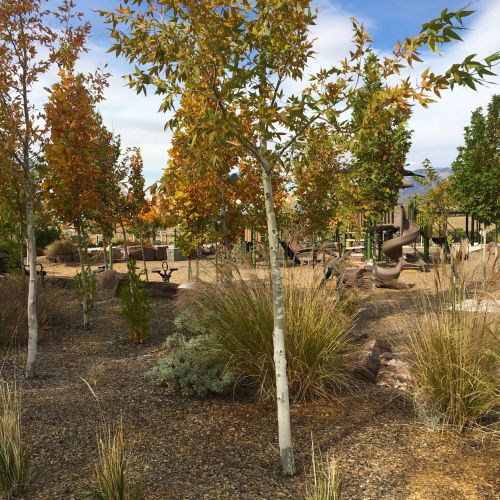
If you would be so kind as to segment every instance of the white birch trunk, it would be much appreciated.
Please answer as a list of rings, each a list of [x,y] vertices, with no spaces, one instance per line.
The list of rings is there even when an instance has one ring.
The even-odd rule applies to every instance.
[[[293,453],[288,385],[286,366],[285,341],[285,307],[284,296],[279,259],[279,248],[278,233],[274,203],[270,169],[262,169],[262,175],[268,231],[270,266],[273,296],[273,311],[274,319],[273,340],[277,398],[279,444],[282,468],[284,475],[292,475],[296,472]]]
[[[36,376],[36,364],[38,337],[37,302],[37,281],[36,258],[36,245],[35,232],[34,213],[32,195],[31,179],[29,171],[25,169],[24,174],[25,193],[26,203],[27,227],[28,242],[27,249],[27,257],[29,269],[29,280],[27,309],[28,329],[28,346],[26,366],[26,371],[25,375],[27,379],[32,378]]]
[[[86,276],[84,257],[83,252],[83,245],[81,231],[80,229],[77,229],[78,242],[78,246],[80,261],[81,280],[82,294],[82,301],[83,323],[83,327],[87,328],[89,323],[88,312],[88,308],[87,291],[85,275]]]

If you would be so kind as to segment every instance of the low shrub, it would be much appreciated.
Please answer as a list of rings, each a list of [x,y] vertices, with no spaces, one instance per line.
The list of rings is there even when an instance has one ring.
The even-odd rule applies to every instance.
[[[417,411],[425,422],[433,426],[451,425],[461,430],[467,426],[479,423],[484,417],[498,414],[500,407],[500,390],[498,384],[498,374],[500,370],[500,328],[497,315],[483,308],[481,300],[489,297],[486,285],[498,282],[498,271],[494,280],[491,276],[478,282],[473,276],[469,279],[462,263],[454,261],[452,256],[452,273],[443,266],[436,270],[435,293],[426,295],[416,308],[405,344],[410,368],[416,388],[415,397]]]
[[[213,349],[230,372],[235,374],[238,378],[257,386],[261,398],[275,397],[272,292],[270,284],[255,277],[244,281],[236,271],[219,282],[206,284],[190,292],[189,296],[192,313],[183,317],[183,326],[198,334],[206,334],[212,343]],[[354,318],[352,299],[348,296],[340,297],[330,290],[319,288],[321,277],[315,274],[299,283],[292,272],[285,281],[285,339],[289,388],[290,395],[293,399],[300,400],[312,397],[328,397],[332,389],[348,385],[350,381],[346,368],[347,357],[356,348],[351,330]],[[186,308],[186,297],[181,299]]]
[[[0,345],[10,345],[15,344],[26,345],[28,329],[27,322],[27,304],[28,282],[23,276],[5,276],[0,279],[0,295],[2,299],[2,306],[0,310]],[[54,286],[47,282],[43,287],[39,285],[38,290],[37,310],[39,327],[40,342],[42,343],[49,327],[57,327],[75,323],[78,312],[78,304],[70,290]]]
[[[29,450],[23,439],[21,424],[21,414],[19,398],[15,386],[4,383],[0,383],[0,491],[2,498],[9,499],[21,497],[27,485],[29,477],[28,462],[28,454]]]
[[[150,297],[146,291],[140,277],[136,270],[136,261],[132,258],[128,263],[128,270],[129,284],[122,287],[119,293],[119,297],[122,305],[121,315],[124,320],[128,330],[128,342],[143,343],[150,339],[150,332],[151,312],[152,306]]]
[[[168,354],[160,360],[155,368],[148,373],[149,377],[158,384],[166,386],[168,389],[177,391],[187,396],[206,396],[212,393],[224,395],[230,394],[235,385],[235,376],[227,370],[224,363],[213,349],[213,342],[208,336],[199,336],[187,340],[181,333],[168,338],[165,344]]]
[[[121,421],[116,429],[109,425],[105,425],[101,434],[98,438],[99,462],[96,468],[95,486],[93,490],[93,497],[97,500],[139,500],[143,498],[141,488],[130,483],[126,451],[124,441],[123,425]]]
[[[75,243],[71,240],[56,240],[47,247],[46,253],[48,257],[66,256],[73,255],[78,253],[78,249]]]

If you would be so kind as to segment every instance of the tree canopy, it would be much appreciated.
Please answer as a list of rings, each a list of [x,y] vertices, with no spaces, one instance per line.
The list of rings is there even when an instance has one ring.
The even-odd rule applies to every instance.
[[[496,94],[488,105],[486,115],[483,114],[482,108],[478,108],[472,113],[470,125],[465,128],[464,140],[465,144],[459,147],[457,157],[452,164],[451,186],[455,202],[460,209],[469,212],[478,220],[486,224],[497,223],[500,219],[500,95]]]

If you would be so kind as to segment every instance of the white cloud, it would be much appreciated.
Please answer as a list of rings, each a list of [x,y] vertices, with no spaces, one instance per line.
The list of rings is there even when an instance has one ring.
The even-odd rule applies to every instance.
[[[464,128],[470,121],[471,112],[480,106],[486,107],[492,95],[499,92],[498,86],[500,79],[498,76],[489,78],[493,83],[487,86],[478,87],[476,92],[468,88],[456,88],[452,91],[444,91],[442,99],[426,109],[416,106],[409,126],[414,130],[412,147],[407,160],[413,168],[419,166],[425,158],[429,158],[435,167],[448,167],[456,156],[456,148],[462,144]],[[482,59],[500,48],[500,31],[497,26],[500,18],[500,2],[493,0],[486,3],[481,14],[471,18],[471,29],[462,33],[463,43],[459,43],[444,51],[441,57],[432,57],[429,64],[434,71],[445,70],[454,63],[461,61],[469,54],[475,53]]]
[[[128,72],[128,66],[124,61],[106,53],[107,48],[93,43],[90,47],[90,52],[82,57],[80,68],[85,71],[92,71],[97,67],[106,64],[113,75],[105,100],[99,107],[107,126],[121,136],[123,147],[137,146],[141,148],[145,162],[145,175],[148,183],[159,178],[166,162],[171,133],[164,131],[164,125],[169,116],[157,112],[162,98],[151,93],[146,96],[137,94],[126,86],[122,76]],[[499,91],[497,86],[480,87],[477,92],[461,88],[443,94],[443,99],[426,110],[416,106],[409,126],[414,129],[413,144],[408,160],[412,166],[418,166],[426,156],[438,167],[448,166],[455,156],[457,147],[462,141],[463,127],[469,122],[470,114],[476,107],[487,104],[492,94]],[[353,14],[327,0],[318,0],[315,4],[320,10],[316,26],[312,28],[311,36],[316,39],[315,44],[316,56],[308,65],[307,74],[313,74],[320,68],[327,68],[335,64],[346,55],[351,46],[352,35],[350,19]],[[497,26],[500,15],[500,2],[491,0],[483,5],[482,14],[473,18],[471,30],[463,34],[464,41],[443,52],[442,58],[431,56],[429,60],[433,69],[439,71],[462,59],[469,53],[478,53],[482,58],[500,47],[500,31]],[[47,99],[42,87],[50,85],[58,76],[51,72],[38,87],[33,95],[40,104]],[[303,85],[298,82],[287,87],[288,91],[299,92]],[[362,18],[363,22],[370,28],[374,23],[372,19]],[[499,78],[495,76],[494,81],[498,84]],[[415,68],[421,72],[424,68]]]

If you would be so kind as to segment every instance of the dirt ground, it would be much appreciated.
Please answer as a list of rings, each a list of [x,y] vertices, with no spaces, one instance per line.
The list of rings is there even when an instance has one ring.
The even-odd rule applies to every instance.
[[[96,435],[101,422],[123,420],[132,476],[143,483],[145,499],[304,499],[305,470],[310,470],[311,436],[322,452],[334,453],[344,473],[346,499],[500,499],[500,446],[486,432],[470,431],[460,435],[447,431],[434,431],[417,422],[411,401],[402,393],[362,382],[354,392],[339,395],[330,401],[292,405],[292,421],[295,452],[301,473],[290,479],[282,478],[278,465],[276,412],[274,404],[241,399],[212,398],[203,400],[174,394],[152,384],[144,375],[163,353],[162,342],[174,330],[170,298],[154,298],[153,340],[145,346],[128,345],[125,340],[125,330],[118,313],[120,307],[117,298],[96,302],[90,330],[78,326],[55,329],[39,351],[39,378],[26,382],[17,368],[18,354],[2,352],[2,376],[7,379],[16,376],[22,392],[23,424],[31,444],[31,464],[34,475],[27,499],[84,499],[91,484],[97,458]],[[357,328],[361,333],[391,339],[405,323],[411,296],[431,285],[431,276],[405,270],[399,280],[414,287],[406,290],[379,290],[368,293],[363,301]],[[47,269],[50,275],[73,275],[77,270],[72,267],[55,266]],[[211,263],[201,263],[200,278],[209,273]],[[185,263],[174,281],[184,281]],[[97,402],[85,382],[89,383],[98,397]]]

